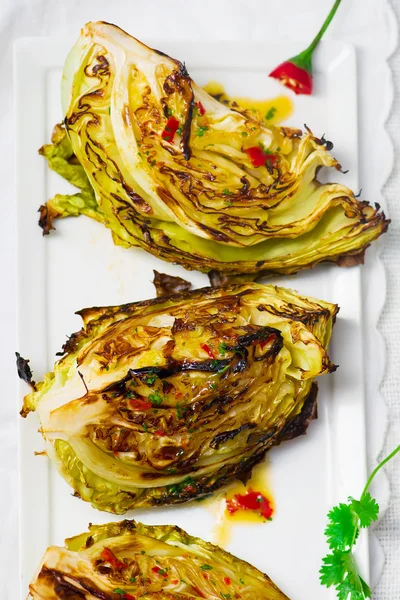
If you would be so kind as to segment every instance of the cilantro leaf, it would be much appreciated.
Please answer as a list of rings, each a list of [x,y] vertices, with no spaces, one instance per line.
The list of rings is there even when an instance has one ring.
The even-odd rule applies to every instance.
[[[344,550],[352,546],[354,541],[355,529],[357,525],[357,518],[350,505],[342,503],[332,509],[328,514],[329,523],[325,531],[329,546],[331,549]]]
[[[379,512],[379,506],[375,499],[371,497],[370,492],[364,492],[359,501],[352,498],[349,498],[351,505],[352,510],[356,513],[360,521],[360,527],[365,528],[370,526],[373,522],[377,520]]]
[[[351,581],[350,577],[346,577],[345,579],[336,589],[338,593],[338,600],[364,600],[371,597],[369,588],[361,578],[358,578],[358,584],[356,585]]]
[[[353,553],[349,551],[345,555],[342,562],[345,570],[347,574],[345,581],[348,581],[352,587],[353,593],[356,592],[360,594],[363,594],[367,591],[370,595],[370,591],[368,586],[359,574]],[[361,595],[360,598],[365,598]],[[369,595],[365,597],[370,597]]]
[[[327,587],[336,586],[342,582],[345,574],[345,570],[343,564],[343,552],[337,551],[335,549],[332,553],[323,558],[323,565],[320,570],[320,579],[321,583]]]

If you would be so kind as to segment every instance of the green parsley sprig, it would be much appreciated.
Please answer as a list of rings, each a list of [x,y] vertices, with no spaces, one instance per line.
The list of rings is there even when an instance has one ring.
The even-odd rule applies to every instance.
[[[371,497],[368,490],[374,478],[381,468],[400,451],[400,445],[377,466],[371,474],[358,501],[349,496],[347,504],[341,503],[333,508],[328,514],[329,523],[325,531],[325,535],[331,552],[323,558],[323,564],[320,570],[320,583],[328,587],[334,586],[339,600],[364,600],[371,597],[371,591],[368,585],[359,574],[353,551],[361,528],[367,528],[378,518],[379,506],[375,499]]]

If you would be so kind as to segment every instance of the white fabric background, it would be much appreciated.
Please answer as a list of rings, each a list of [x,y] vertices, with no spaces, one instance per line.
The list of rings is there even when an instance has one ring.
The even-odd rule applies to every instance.
[[[17,37],[32,36],[76,37],[82,24],[89,20],[103,19],[116,22],[139,37],[172,37],[176,39],[268,39],[268,27],[281,26],[293,39],[302,39],[304,29],[316,31],[332,0],[202,0],[119,0],[0,0],[0,175],[1,189],[0,238],[1,274],[0,279],[0,367],[3,393],[0,408],[0,512],[1,518],[0,561],[0,597],[4,600],[14,600],[18,594],[18,487],[16,438],[15,365],[13,353],[15,348],[15,218],[14,173],[14,131],[12,85],[12,43]],[[389,422],[384,453],[400,442],[400,356],[398,350],[398,340],[400,336],[400,203],[397,195],[400,185],[400,169],[398,159],[400,155],[400,51],[389,60],[393,72],[396,96],[388,126],[396,151],[395,167],[384,191],[392,224],[386,239],[383,256],[388,282],[387,302],[381,318],[380,328],[387,342],[387,368],[382,390],[389,409]],[[385,571],[374,593],[375,600],[398,600],[400,594],[400,460],[388,467],[392,491],[390,506],[375,530],[386,554]],[[351,33],[369,28],[373,46],[373,24],[379,21],[384,0],[347,0],[342,6],[329,35],[351,39]],[[270,18],[272,4],[282,7],[281,20],[271,25]],[[400,19],[400,0],[392,0],[394,10]],[[288,9],[288,4],[297,11],[292,18]]]

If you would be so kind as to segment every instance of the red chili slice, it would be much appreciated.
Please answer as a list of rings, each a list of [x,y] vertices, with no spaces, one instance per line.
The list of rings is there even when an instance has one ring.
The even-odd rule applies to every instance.
[[[231,585],[231,579],[228,577],[224,577],[223,582],[224,580],[224,582],[227,586]]]
[[[200,101],[199,101],[195,103],[195,105],[198,109],[200,115],[203,116],[206,112],[206,110]]]
[[[260,342],[260,345],[261,349],[265,349],[263,348],[273,340],[275,339],[275,335],[273,334],[272,334],[264,341]]]
[[[135,597],[130,594],[126,593],[122,595],[122,598],[126,600],[136,600],[136,597]]]
[[[137,398],[133,399],[132,398],[129,402],[130,406],[135,410],[140,410],[145,411],[149,410],[152,406],[152,404],[150,401]]]
[[[169,117],[169,118],[164,129],[162,133],[162,138],[171,143],[172,143],[176,132],[178,129],[180,124],[178,120],[174,117]]]
[[[203,344],[200,346],[210,357],[211,358],[215,359],[215,355],[214,354],[210,348],[207,344]]]
[[[158,430],[154,431],[154,434],[160,436],[164,436],[165,434],[166,433],[162,430]]]
[[[160,567],[156,566],[153,566],[151,570],[161,576],[165,578],[169,577],[168,576],[165,570]]]
[[[196,490],[195,486],[194,486],[190,484],[188,485],[184,488],[184,490],[185,492],[192,493],[196,492]]]
[[[258,146],[254,147],[248,148],[244,150],[249,157],[254,167],[259,167],[265,165],[268,159],[272,164],[276,164],[275,163],[277,156],[272,154],[267,154],[263,151],[261,147]]]
[[[106,548],[105,547],[102,551],[101,556],[102,560],[109,563],[114,569],[119,569],[126,568],[127,565],[121,561],[119,561],[117,557],[115,555],[110,549]]]
[[[231,499],[227,500],[227,509],[230,514],[233,514],[239,510],[251,510],[259,513],[263,518],[268,519],[273,515],[273,510],[269,500],[264,495],[259,492],[251,490],[249,490],[244,494],[237,494]]]

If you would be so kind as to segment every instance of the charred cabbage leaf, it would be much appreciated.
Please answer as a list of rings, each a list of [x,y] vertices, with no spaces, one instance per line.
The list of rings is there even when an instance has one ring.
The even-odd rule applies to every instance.
[[[47,452],[78,495],[99,509],[120,513],[132,508],[183,502],[209,494],[233,478],[247,474],[270,447],[304,432],[314,413],[315,398],[314,377],[334,370],[326,351],[337,309],[336,305],[299,296],[291,290],[253,283],[217,289],[208,288],[121,306],[85,309],[79,312],[84,322],[84,328],[72,335],[63,348],[64,356],[24,400],[23,416],[34,410],[39,413],[42,433],[47,443]]]
[[[159,271],[154,270],[154,274],[153,283],[156,289],[156,293],[157,297],[172,295],[188,291],[192,288],[192,284],[181,277],[168,275],[168,274],[157,272]]]
[[[30,586],[30,597],[34,600],[76,599],[97,600],[117,600],[122,597],[131,600],[139,598],[146,600],[194,600],[200,598],[214,600],[241,598],[245,600],[288,600],[267,575],[218,547],[190,535],[176,526],[148,526],[128,520],[122,522],[90,527],[88,532],[66,540],[65,547],[49,547]]]
[[[55,141],[41,149],[51,167],[83,190],[70,198],[58,195],[41,208],[41,224],[47,234],[54,218],[82,213],[101,221],[112,230],[114,242],[126,247],[138,246],[165,260],[178,263],[190,269],[236,273],[292,273],[323,261],[349,264],[361,261],[365,247],[387,229],[388,223],[382,211],[356,199],[352,191],[343,185],[318,183],[315,175],[321,167],[341,168],[327,150],[332,145],[308,132],[281,127],[267,128],[257,113],[232,109],[220,103],[195,84],[182,63],[146,46],[115,26],[100,22],[86,25],[65,63],[62,87],[65,130],[62,138],[59,127]]]

